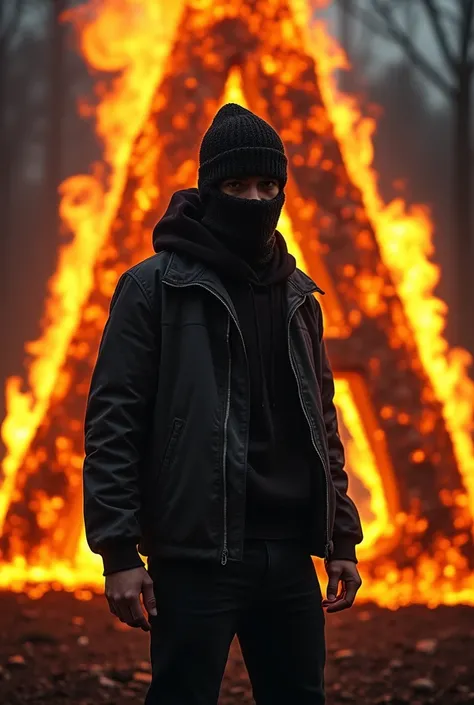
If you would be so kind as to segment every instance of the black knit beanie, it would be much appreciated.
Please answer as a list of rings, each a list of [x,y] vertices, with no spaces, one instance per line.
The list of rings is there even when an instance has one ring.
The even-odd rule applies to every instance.
[[[285,200],[284,187],[287,181],[287,162],[282,141],[273,128],[258,116],[236,104],[227,104],[218,111],[201,144],[198,186],[204,210],[202,221],[225,245],[253,266],[266,263],[272,258],[275,244],[275,230]],[[257,176],[275,179],[279,183],[280,191],[275,198],[267,200],[257,200],[241,198],[224,193],[218,187],[222,180]]]
[[[271,177],[277,179],[282,189],[287,183],[287,160],[281,138],[267,122],[250,111],[236,104],[231,103],[224,106],[217,112],[209,129],[205,134],[201,145],[199,158],[200,162],[198,184],[199,191],[203,193],[209,186],[228,178],[251,176]]]

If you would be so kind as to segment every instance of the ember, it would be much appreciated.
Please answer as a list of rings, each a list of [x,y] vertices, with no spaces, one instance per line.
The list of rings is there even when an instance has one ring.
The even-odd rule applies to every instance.
[[[362,597],[391,608],[413,602],[434,604],[474,603],[474,568],[472,532],[474,513],[474,449],[471,435],[474,411],[474,386],[467,376],[468,354],[450,349],[443,335],[447,307],[432,294],[440,273],[428,258],[432,253],[430,216],[422,206],[409,211],[402,200],[383,204],[372,167],[374,122],[363,117],[354,100],[337,92],[333,75],[346,60],[322,25],[311,26],[303,0],[194,0],[169,3],[144,0],[139,7],[124,0],[102,0],[96,13],[94,2],[68,16],[78,26],[84,57],[93,68],[121,73],[95,109],[97,131],[103,142],[107,180],[84,175],[71,178],[62,185],[61,216],[75,238],[61,248],[46,304],[43,337],[28,346],[27,391],[16,377],[7,382],[8,412],[1,430],[6,449],[0,495],[0,523],[3,527],[1,586],[19,591],[28,583],[30,596],[40,596],[49,584],[71,590],[102,585],[100,564],[85,545],[82,527],[82,418],[91,370],[115,285],[122,271],[151,254],[151,230],[175,189],[194,185],[199,140],[219,104],[232,101],[246,105],[270,121],[285,140],[291,167],[287,206],[279,224],[297,261],[327,293],[323,300],[329,351],[337,379],[337,402],[352,482],[352,492],[362,510],[366,539],[359,553],[364,581]],[[84,589],[76,594],[86,600],[91,594]]]

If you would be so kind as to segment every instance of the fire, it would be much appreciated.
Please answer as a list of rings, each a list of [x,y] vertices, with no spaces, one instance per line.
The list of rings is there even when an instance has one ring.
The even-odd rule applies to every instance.
[[[360,419],[360,412],[354,400],[355,395],[359,400],[365,392],[359,388],[352,392],[350,377],[338,375],[336,379],[336,388],[337,406],[341,421],[351,431],[351,437],[345,441],[346,452],[351,461],[351,469],[361,482],[369,490],[370,514],[374,515],[369,518],[369,512],[361,513],[364,518],[364,542],[359,551],[360,556],[370,556],[373,548],[377,541],[393,537],[395,530],[390,522],[391,516],[387,501],[389,495],[393,505],[397,506],[392,481],[389,492],[383,487],[382,476],[372,449]],[[294,232],[294,228],[286,208],[283,208],[278,227],[284,232],[289,251],[296,257],[299,267],[309,274],[309,268]],[[235,102],[247,108],[245,89],[240,71],[234,68],[228,77],[223,103]],[[384,477],[390,474],[390,469],[384,468]],[[386,466],[386,458],[378,460]],[[320,302],[324,305],[324,299]]]
[[[107,71],[122,71],[111,91],[105,94],[96,110],[96,130],[104,145],[104,162],[110,171],[105,190],[101,179],[104,170],[96,166],[97,176],[74,176],[61,185],[61,218],[74,237],[70,243],[60,247],[56,271],[49,283],[43,322],[43,333],[39,340],[25,346],[30,359],[27,373],[27,391],[22,391],[23,380],[11,377],[6,385],[7,415],[2,427],[2,438],[8,451],[2,466],[4,481],[0,495],[0,528],[11,498],[16,471],[23,459],[33,437],[46,412],[79,317],[93,286],[92,269],[106,240],[122,189],[133,140],[140,126],[156,85],[161,79],[182,3],[178,2],[166,9],[158,3],[149,3],[146,13],[138,13],[129,3],[121,1],[100,6],[100,12],[87,21],[87,14],[99,8],[99,3],[91,3],[83,13],[72,13],[68,16],[81,28],[81,47],[85,58],[92,68]],[[86,114],[92,109],[82,105],[82,111]],[[139,52],[133,38],[140,41]]]
[[[467,372],[472,361],[469,354],[461,349],[451,349],[443,336],[447,312],[446,304],[432,294],[440,278],[439,268],[428,259],[433,255],[432,234],[433,226],[426,208],[417,205],[409,211],[401,198],[387,204],[383,203],[378,191],[376,174],[371,165],[373,157],[372,135],[376,127],[372,119],[363,118],[355,100],[338,92],[333,76],[335,70],[346,66],[345,56],[320,24],[314,31],[314,41],[310,43],[317,61],[325,103],[342,150],[347,168],[353,181],[361,190],[365,207],[374,227],[384,261],[390,270],[416,338],[422,362],[443,408],[443,414],[452,439],[458,464],[462,472],[472,514],[474,515],[474,445],[472,433],[474,425],[474,385]]]
[[[365,579],[363,597],[393,608],[414,601],[434,604],[474,603],[474,579],[462,551],[470,518],[474,516],[474,449],[471,435],[474,411],[474,386],[466,374],[470,359],[463,350],[451,350],[443,336],[447,312],[445,304],[432,294],[440,273],[430,260],[432,227],[427,211],[420,207],[409,210],[401,199],[385,204],[378,193],[377,176],[372,167],[374,122],[363,117],[354,99],[338,93],[333,73],[344,65],[346,58],[322,25],[311,26],[306,0],[291,0],[292,20],[282,19],[282,33],[289,45],[305,38],[304,52],[315,59],[326,114],[311,118],[334,130],[351,182],[361,190],[363,204],[405,313],[395,323],[390,344],[395,347],[413,335],[424,371],[441,406],[466,493],[447,492],[442,502],[457,507],[458,537],[436,537],[432,555],[417,554],[416,542],[427,526],[423,516],[400,512],[397,485],[378,420],[374,415],[363,382],[356,374],[336,374],[336,398],[341,423],[347,433],[346,446],[350,470],[367,496],[364,524],[366,539],[360,553]],[[66,230],[75,237],[59,249],[57,269],[49,284],[41,338],[25,347],[29,357],[26,382],[14,377],[6,385],[7,413],[1,432],[7,451],[2,465],[3,483],[0,492],[0,527],[12,503],[22,495],[17,481],[21,469],[33,475],[45,457],[31,445],[54,404],[71,393],[72,377],[66,365],[68,354],[78,361],[93,357],[91,338],[81,341],[75,338],[81,320],[86,320],[96,332],[103,327],[107,310],[90,302],[98,271],[100,291],[109,297],[124,266],[109,237],[126,186],[129,163],[162,79],[173,70],[168,60],[176,32],[185,10],[191,8],[196,29],[224,17],[251,17],[253,10],[242,0],[234,0],[224,6],[205,0],[169,3],[146,0],[137,5],[133,0],[90,1],[88,5],[67,15],[78,27],[83,56],[92,68],[120,73],[108,90],[98,85],[98,106],[80,106],[84,114],[95,115],[96,129],[103,145],[103,162],[95,167],[91,176],[74,176],[62,185],[61,215]],[[2,564],[0,586],[21,591],[27,582],[30,595],[39,596],[48,588],[74,590],[82,600],[91,596],[88,590],[102,587],[100,560],[89,552],[80,525],[81,503],[75,500],[64,520],[65,497],[37,491],[28,507],[47,536],[27,559],[20,518],[9,525],[15,558]],[[135,192],[129,248],[137,261],[151,253],[141,237],[142,221],[158,191],[151,172],[141,174],[142,184]],[[83,459],[68,434],[80,432],[81,420],[74,418],[55,441],[55,453],[62,473],[67,476],[70,492],[77,486]],[[381,277],[359,273],[347,263],[346,274],[357,278],[361,309],[369,318],[381,315],[386,307]],[[301,268],[311,272],[314,264],[302,250],[304,233],[285,210],[280,225]],[[231,70],[220,103],[231,101],[246,104],[246,84],[239,69]],[[406,569],[380,554],[380,547],[391,547],[404,530],[407,556],[415,560]],[[193,154],[168,178],[175,188],[191,185],[197,168]],[[335,296],[331,305],[322,300],[329,336],[343,337],[342,314],[335,316]],[[174,130],[192,129],[194,105],[189,104],[173,117]],[[260,60],[268,76],[277,71],[271,43],[280,40],[268,37]],[[298,144],[302,122],[291,118],[282,137]],[[302,222],[312,221],[318,205],[298,197]],[[164,135],[154,135],[145,146],[153,159],[162,148]],[[298,61],[285,67],[284,84],[300,80]],[[219,57],[210,51],[205,57],[206,65],[219,66]],[[420,447],[410,460],[422,464],[426,452]],[[209,118],[217,106],[216,99],[204,103]],[[61,545],[63,558],[59,560],[51,547]],[[393,410],[384,407],[381,417],[388,419]],[[282,0],[271,0],[269,9],[279,6]],[[320,267],[322,280],[326,277],[323,258]],[[350,326],[359,324],[355,311]],[[191,76],[186,79],[190,88],[196,79]],[[330,160],[320,168],[332,170]],[[423,419],[428,432],[431,417]]]

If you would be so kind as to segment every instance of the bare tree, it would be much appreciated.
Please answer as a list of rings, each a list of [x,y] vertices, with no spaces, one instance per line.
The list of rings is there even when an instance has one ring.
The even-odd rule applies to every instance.
[[[66,94],[64,83],[66,58],[64,44],[63,12],[67,9],[67,0],[50,0],[49,7],[49,31],[50,41],[49,66],[49,121],[47,132],[46,169],[45,180],[46,194],[45,203],[46,209],[45,224],[57,238],[60,226],[59,209],[59,187],[62,177],[62,145],[63,123],[65,115],[64,105]]]
[[[354,18],[350,11],[350,0],[337,0],[337,7],[339,15],[339,22],[340,28],[341,44],[347,55],[350,55],[351,51],[351,46],[353,35],[353,28]]]
[[[0,172],[0,209],[2,224],[1,241],[4,242],[9,225],[9,221],[11,194],[11,175],[12,165],[10,143],[8,136],[7,119],[7,74],[8,58],[20,24],[25,2],[21,0],[14,2],[3,0],[0,4],[0,161],[2,165]]]
[[[352,66],[355,59],[359,68],[367,66],[371,63],[373,47],[372,35],[364,23],[357,22],[358,7],[353,5],[353,0],[336,0],[334,5],[337,15],[337,31],[341,45]],[[358,92],[363,86],[365,73],[363,69],[352,73],[345,70],[340,72],[339,82],[342,90]]]
[[[441,70],[421,51],[409,29],[399,20],[397,12],[399,5],[391,0],[370,0],[363,6],[356,1],[348,4],[348,10],[374,32],[395,42],[415,69],[444,95],[451,106],[453,118],[453,132],[454,176],[452,191],[453,217],[455,225],[457,270],[459,279],[457,308],[460,314],[459,319],[464,330],[457,333],[459,339],[474,350],[474,333],[470,324],[474,302],[472,275],[474,268],[474,249],[473,216],[471,202],[473,191],[473,146],[472,113],[472,91],[474,71],[474,0],[450,0],[449,5],[439,0],[410,0],[410,12],[416,6],[423,12],[436,42],[445,70]]]
[[[0,5],[0,52],[2,52],[2,57],[6,51],[7,51],[15,36],[20,23],[23,9],[25,4],[25,0],[9,1],[5,0]]]

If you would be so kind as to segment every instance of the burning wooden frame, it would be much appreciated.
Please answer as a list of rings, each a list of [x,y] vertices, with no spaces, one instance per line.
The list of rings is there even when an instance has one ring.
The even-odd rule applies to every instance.
[[[131,148],[104,241],[91,261],[84,280],[85,299],[76,308],[63,356],[56,365],[49,395],[31,428],[30,439],[15,456],[14,418],[8,416],[3,430],[9,452],[3,466],[6,474],[0,505],[3,510],[2,561],[9,580],[55,580],[71,586],[97,582],[83,539],[81,483],[83,437],[82,420],[90,376],[112,291],[120,273],[150,253],[150,231],[176,189],[194,185],[199,141],[220,103],[232,100],[243,103],[270,121],[285,140],[290,165],[287,204],[280,226],[298,262],[326,291],[323,301],[328,349],[336,377],[337,403],[354,495],[362,509],[366,538],[360,552],[367,596],[392,605],[413,599],[430,602],[474,600],[474,576],[472,570],[472,514],[474,486],[469,474],[474,465],[474,455],[465,422],[457,429],[455,416],[438,378],[452,369],[438,328],[428,334],[418,318],[427,315],[419,289],[414,285],[410,301],[410,279],[400,271],[418,265],[414,253],[395,242],[396,228],[420,227],[420,217],[383,210],[375,198],[376,186],[366,158],[355,153],[371,140],[353,129],[353,144],[343,128],[349,105],[335,102],[323,60],[335,47],[319,32],[320,47],[312,47],[287,0],[217,2],[191,3],[183,8],[173,45]],[[76,185],[75,219],[88,216],[80,201],[90,197],[88,180]],[[18,410],[19,389],[10,387],[10,410]],[[73,219],[66,211],[73,199],[66,192],[63,215],[70,225]],[[469,384],[461,363],[457,387]],[[389,247],[403,260],[394,264]],[[17,427],[17,443],[21,442],[21,422]],[[391,234],[382,233],[391,224]]]

